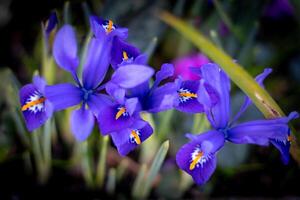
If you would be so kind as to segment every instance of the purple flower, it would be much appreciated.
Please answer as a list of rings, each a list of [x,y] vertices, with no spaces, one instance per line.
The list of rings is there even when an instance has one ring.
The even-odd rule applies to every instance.
[[[173,61],[173,63],[175,67],[175,76],[181,76],[183,80],[198,80],[201,78],[189,69],[192,67],[200,68],[203,64],[207,64],[209,61],[209,59],[204,55],[200,53],[198,53],[198,54],[186,56],[181,58],[179,58]]]
[[[44,33],[46,36],[46,38],[48,38],[52,31],[57,27],[58,21],[57,16],[55,11],[51,12],[49,19],[45,22],[44,27]]]
[[[24,117],[26,126],[27,128],[30,132],[44,124],[52,115],[53,111],[53,106],[45,96],[45,89],[46,83],[44,79],[38,76],[34,76],[32,84],[28,84],[22,87],[19,93],[22,113]]]
[[[201,185],[208,181],[216,167],[216,154],[219,149],[223,147],[225,141],[227,141],[239,144],[251,144],[266,145],[273,144],[280,150],[284,162],[287,163],[289,156],[288,152],[290,136],[289,138],[290,131],[287,123],[294,118],[298,117],[298,113],[293,112],[287,117],[268,120],[260,120],[248,122],[236,125],[233,125],[238,118],[238,117],[234,117],[234,121],[230,122],[230,101],[229,97],[230,87],[230,81],[227,75],[215,64],[210,63],[201,67],[201,77],[200,86],[197,95],[198,100],[203,106],[208,119],[214,129],[210,131],[197,135],[187,134],[187,136],[191,141],[183,146],[178,152],[176,156],[177,163],[179,167],[191,175],[196,183]],[[267,69],[255,79],[261,86],[264,79],[272,70]],[[247,109],[251,102],[247,97],[238,115],[239,116]],[[211,91],[214,91],[218,96],[218,101],[214,102],[210,95]],[[210,87],[205,86],[210,84]]]
[[[131,126],[127,128],[125,128],[118,132],[115,132],[111,133],[111,136],[113,141],[117,148],[120,155],[124,156],[134,149],[149,137],[153,132],[153,130],[151,126],[147,122],[140,119],[137,119]]]
[[[106,35],[112,39],[116,36],[123,40],[127,38],[128,36],[128,29],[126,28],[120,27],[115,24],[114,24],[112,20],[105,20],[96,16],[92,16],[91,15],[90,20],[91,27],[95,37],[98,38],[100,38],[104,36],[102,35]]]
[[[128,95],[130,97],[137,97],[139,101],[141,111],[146,111],[151,113],[155,113],[174,108],[174,103],[177,97],[178,97],[177,92],[177,87],[174,82],[170,82],[163,85],[159,86],[161,82],[169,77],[173,76],[174,69],[172,64],[163,64],[160,71],[156,72],[156,78],[151,88],[149,85],[149,80],[129,90]],[[126,67],[128,66],[123,66]]]
[[[72,76],[76,84],[66,83],[46,87],[46,97],[52,102],[55,111],[61,110],[76,105],[81,104],[81,108],[73,111],[71,115],[71,129],[77,140],[82,141],[86,139],[91,132],[94,125],[94,116],[98,116],[99,112],[104,108],[104,105],[110,104],[112,101],[111,97],[98,93],[105,87],[101,84],[109,67],[112,41],[110,34],[114,34],[118,35],[120,33],[111,33],[114,31],[118,31],[116,27],[109,27],[109,31],[105,31],[105,27],[94,27],[96,36],[92,38],[89,44],[86,58],[83,67],[82,84],[78,77],[76,71],[79,64],[79,59],[77,55],[77,45],[75,32],[70,25],[64,25],[58,32],[55,39],[53,47],[53,55],[56,62],[61,68],[69,72]],[[113,75],[111,81],[121,87],[133,87],[150,78],[153,74],[153,70],[147,66],[139,65],[128,65],[127,71],[122,68],[117,69]],[[135,72],[140,74],[139,79],[133,76]],[[98,121],[103,119],[96,118],[98,119]]]
[[[120,66],[131,64],[146,64],[147,58],[148,57],[144,54],[141,54],[139,49],[132,45],[117,37],[115,38],[114,38],[112,47],[111,56],[111,64],[114,69],[116,69]]]

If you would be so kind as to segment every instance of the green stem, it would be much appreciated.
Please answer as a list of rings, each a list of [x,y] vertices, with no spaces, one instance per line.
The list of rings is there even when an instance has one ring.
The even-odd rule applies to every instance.
[[[107,150],[108,146],[109,138],[108,136],[104,136],[102,139],[100,147],[100,150],[98,162],[96,176],[96,184],[101,188],[103,185],[105,177],[106,163]]]

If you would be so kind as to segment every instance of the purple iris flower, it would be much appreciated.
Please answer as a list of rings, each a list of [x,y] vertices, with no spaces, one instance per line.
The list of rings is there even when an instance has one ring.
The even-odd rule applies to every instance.
[[[46,36],[48,38],[51,32],[57,27],[58,21],[57,16],[55,11],[51,12],[51,13],[48,20],[45,22],[44,27],[44,33]]]
[[[111,56],[111,64],[114,69],[116,69],[120,66],[126,65],[129,64],[146,64],[147,58],[148,57],[144,54],[141,54],[140,50],[134,46],[126,42],[118,37],[117,37],[115,38],[114,38],[112,47]]]
[[[53,111],[53,106],[45,96],[45,91],[46,83],[45,81],[42,77],[36,76],[33,77],[33,82],[32,84],[28,84],[22,87],[19,93],[22,113],[24,117],[26,126],[27,128],[30,132],[44,124],[52,115]]]
[[[103,26],[96,30],[97,36],[92,38],[89,44],[86,58],[83,66],[82,83],[79,79],[76,71],[79,64],[79,59],[77,55],[77,48],[75,32],[71,25],[64,25],[58,32],[55,39],[53,47],[53,55],[56,62],[61,68],[69,72],[72,76],[76,84],[67,83],[59,84],[51,86],[47,86],[45,90],[47,99],[52,102],[55,111],[61,110],[76,105],[81,104],[80,108],[72,112],[71,117],[71,129],[77,140],[82,141],[86,139],[90,134],[94,126],[94,116],[97,117],[103,106],[111,102],[111,98],[109,96],[99,93],[105,87],[101,84],[109,67],[110,59],[110,54],[112,42],[111,36],[105,30]],[[123,88],[133,87],[145,81],[151,77],[153,73],[153,69],[142,65],[128,65],[125,71],[122,67],[118,68],[112,76],[111,82]],[[140,76],[139,77],[135,76],[137,72]],[[96,118],[98,119],[98,121],[103,119]]]
[[[150,137],[153,132],[153,130],[149,123],[140,119],[137,119],[130,127],[122,129],[121,131],[111,133],[111,136],[113,141],[117,148],[120,155],[124,156],[134,149],[149,137]]]
[[[259,120],[233,125],[235,121],[230,122],[230,101],[229,97],[230,87],[230,81],[227,75],[215,64],[210,63],[201,67],[201,79],[198,93],[197,93],[199,102],[203,104],[207,117],[214,129],[198,135],[187,134],[187,136],[191,141],[183,146],[178,152],[176,156],[176,160],[179,167],[191,175],[196,183],[201,185],[208,181],[216,168],[216,154],[223,146],[226,140],[227,141],[239,144],[250,144],[267,145],[275,143],[275,147],[279,149],[282,155],[283,160],[286,164],[289,158],[288,150],[290,140],[288,122],[297,117],[299,113],[293,112],[287,117],[283,117],[275,119],[265,120]],[[214,90],[218,95],[218,101],[215,105],[209,96],[209,92],[205,87],[205,83],[211,86],[210,90]],[[262,85],[263,79],[272,71],[268,69],[256,77],[256,81]],[[245,111],[251,102],[247,97],[246,100],[239,113],[238,116]],[[234,121],[238,119],[238,117],[234,117]]]

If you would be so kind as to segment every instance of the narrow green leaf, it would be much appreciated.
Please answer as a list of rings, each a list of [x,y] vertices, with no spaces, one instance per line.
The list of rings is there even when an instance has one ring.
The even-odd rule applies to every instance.
[[[157,37],[154,37],[151,41],[147,47],[144,52],[145,52],[145,53],[148,57],[148,61],[152,56],[154,51],[157,45]]]
[[[147,169],[147,165],[146,164],[142,164],[140,167],[139,172],[134,182],[132,189],[132,196],[137,199],[141,197],[142,188],[144,187],[143,183]]]
[[[89,157],[88,146],[88,142],[86,141],[79,144],[78,144],[80,149],[81,157],[81,166],[83,175],[85,182],[86,183],[88,187],[93,187],[93,176],[91,162]]]
[[[169,140],[166,140],[161,146],[153,161],[153,162],[147,175],[144,182],[141,194],[141,198],[146,198],[149,194],[150,193],[152,184],[160,169],[167,154],[169,147]]]
[[[96,177],[96,182],[97,186],[102,187],[104,182],[106,166],[106,159],[108,144],[109,140],[109,136],[104,136],[103,138],[102,136],[102,141],[101,141],[99,157],[97,168]]]
[[[66,3],[65,1],[63,12],[63,16],[64,24],[70,24],[71,22],[71,18],[70,7],[70,3],[68,0]]]

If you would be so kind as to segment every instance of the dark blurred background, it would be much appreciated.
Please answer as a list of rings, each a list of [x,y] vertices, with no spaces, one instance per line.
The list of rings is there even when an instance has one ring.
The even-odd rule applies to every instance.
[[[150,65],[158,69],[163,62],[171,62],[176,58],[192,54],[197,52],[196,48],[174,31],[162,23],[157,17],[157,12],[161,10],[167,10],[184,19],[210,37],[210,30],[216,31],[221,41],[223,49],[244,66],[253,76],[259,73],[266,67],[273,67],[273,72],[266,82],[266,88],[286,113],[300,109],[300,2],[296,0],[289,0],[239,1],[239,0],[218,1],[221,5],[234,26],[234,32],[227,26],[222,17],[222,12],[218,11],[213,1],[205,0],[140,1],[136,0],[126,1],[85,1],[75,0],[70,2],[72,24],[80,28],[80,38],[83,33],[88,31],[88,26],[83,8],[83,1],[91,13],[114,19],[120,25],[129,27],[129,40],[141,49],[146,50],[153,37],[157,37],[158,41],[150,61]],[[172,195],[174,188],[162,186],[151,193],[151,198],[155,199],[161,196],[165,198],[176,198],[195,199],[208,196],[217,197],[300,197],[299,183],[300,177],[299,165],[293,160],[285,167],[281,162],[279,153],[273,148],[267,148],[254,146],[237,149],[229,147],[219,154],[220,165],[212,179],[205,187],[192,186],[180,196]],[[41,22],[45,21],[53,10],[58,11],[59,25],[63,24],[62,13],[65,2],[61,0],[48,0],[40,1],[0,0],[0,68],[10,68],[22,84],[28,83],[31,79],[33,70],[39,68],[41,63],[37,58],[37,43],[41,37]],[[1,116],[0,145],[8,140],[7,152],[1,157],[0,166],[0,199],[51,199],[63,196],[88,199],[107,198],[119,198],[119,195],[109,196],[102,190],[86,189],[81,176],[76,176],[63,168],[55,166],[51,177],[46,185],[41,185],[35,180],[35,175],[26,173],[25,165],[20,157],[25,148],[16,134],[9,135],[6,126],[15,126],[12,122]],[[171,182],[177,182],[172,173],[177,169],[174,160],[174,156],[179,145],[184,143],[180,139],[172,149],[168,159],[172,165],[165,164],[161,173],[169,176]],[[130,186],[134,177],[126,176],[117,187],[116,191],[123,194],[122,198],[130,198]],[[242,96],[238,89],[233,87],[233,109],[237,110],[241,102]],[[263,116],[252,106],[250,110],[243,120],[251,119]],[[174,135],[186,129],[176,128],[176,121],[186,116],[176,113],[179,117],[174,119],[172,124]],[[63,159],[68,158],[63,148],[58,147],[53,151]],[[295,120],[294,125],[298,134],[300,127],[299,120]],[[6,103],[1,103],[1,111],[5,111]],[[246,152],[238,156],[234,155],[236,151]],[[8,83],[0,82],[3,87]],[[226,159],[222,159],[223,154]]]

